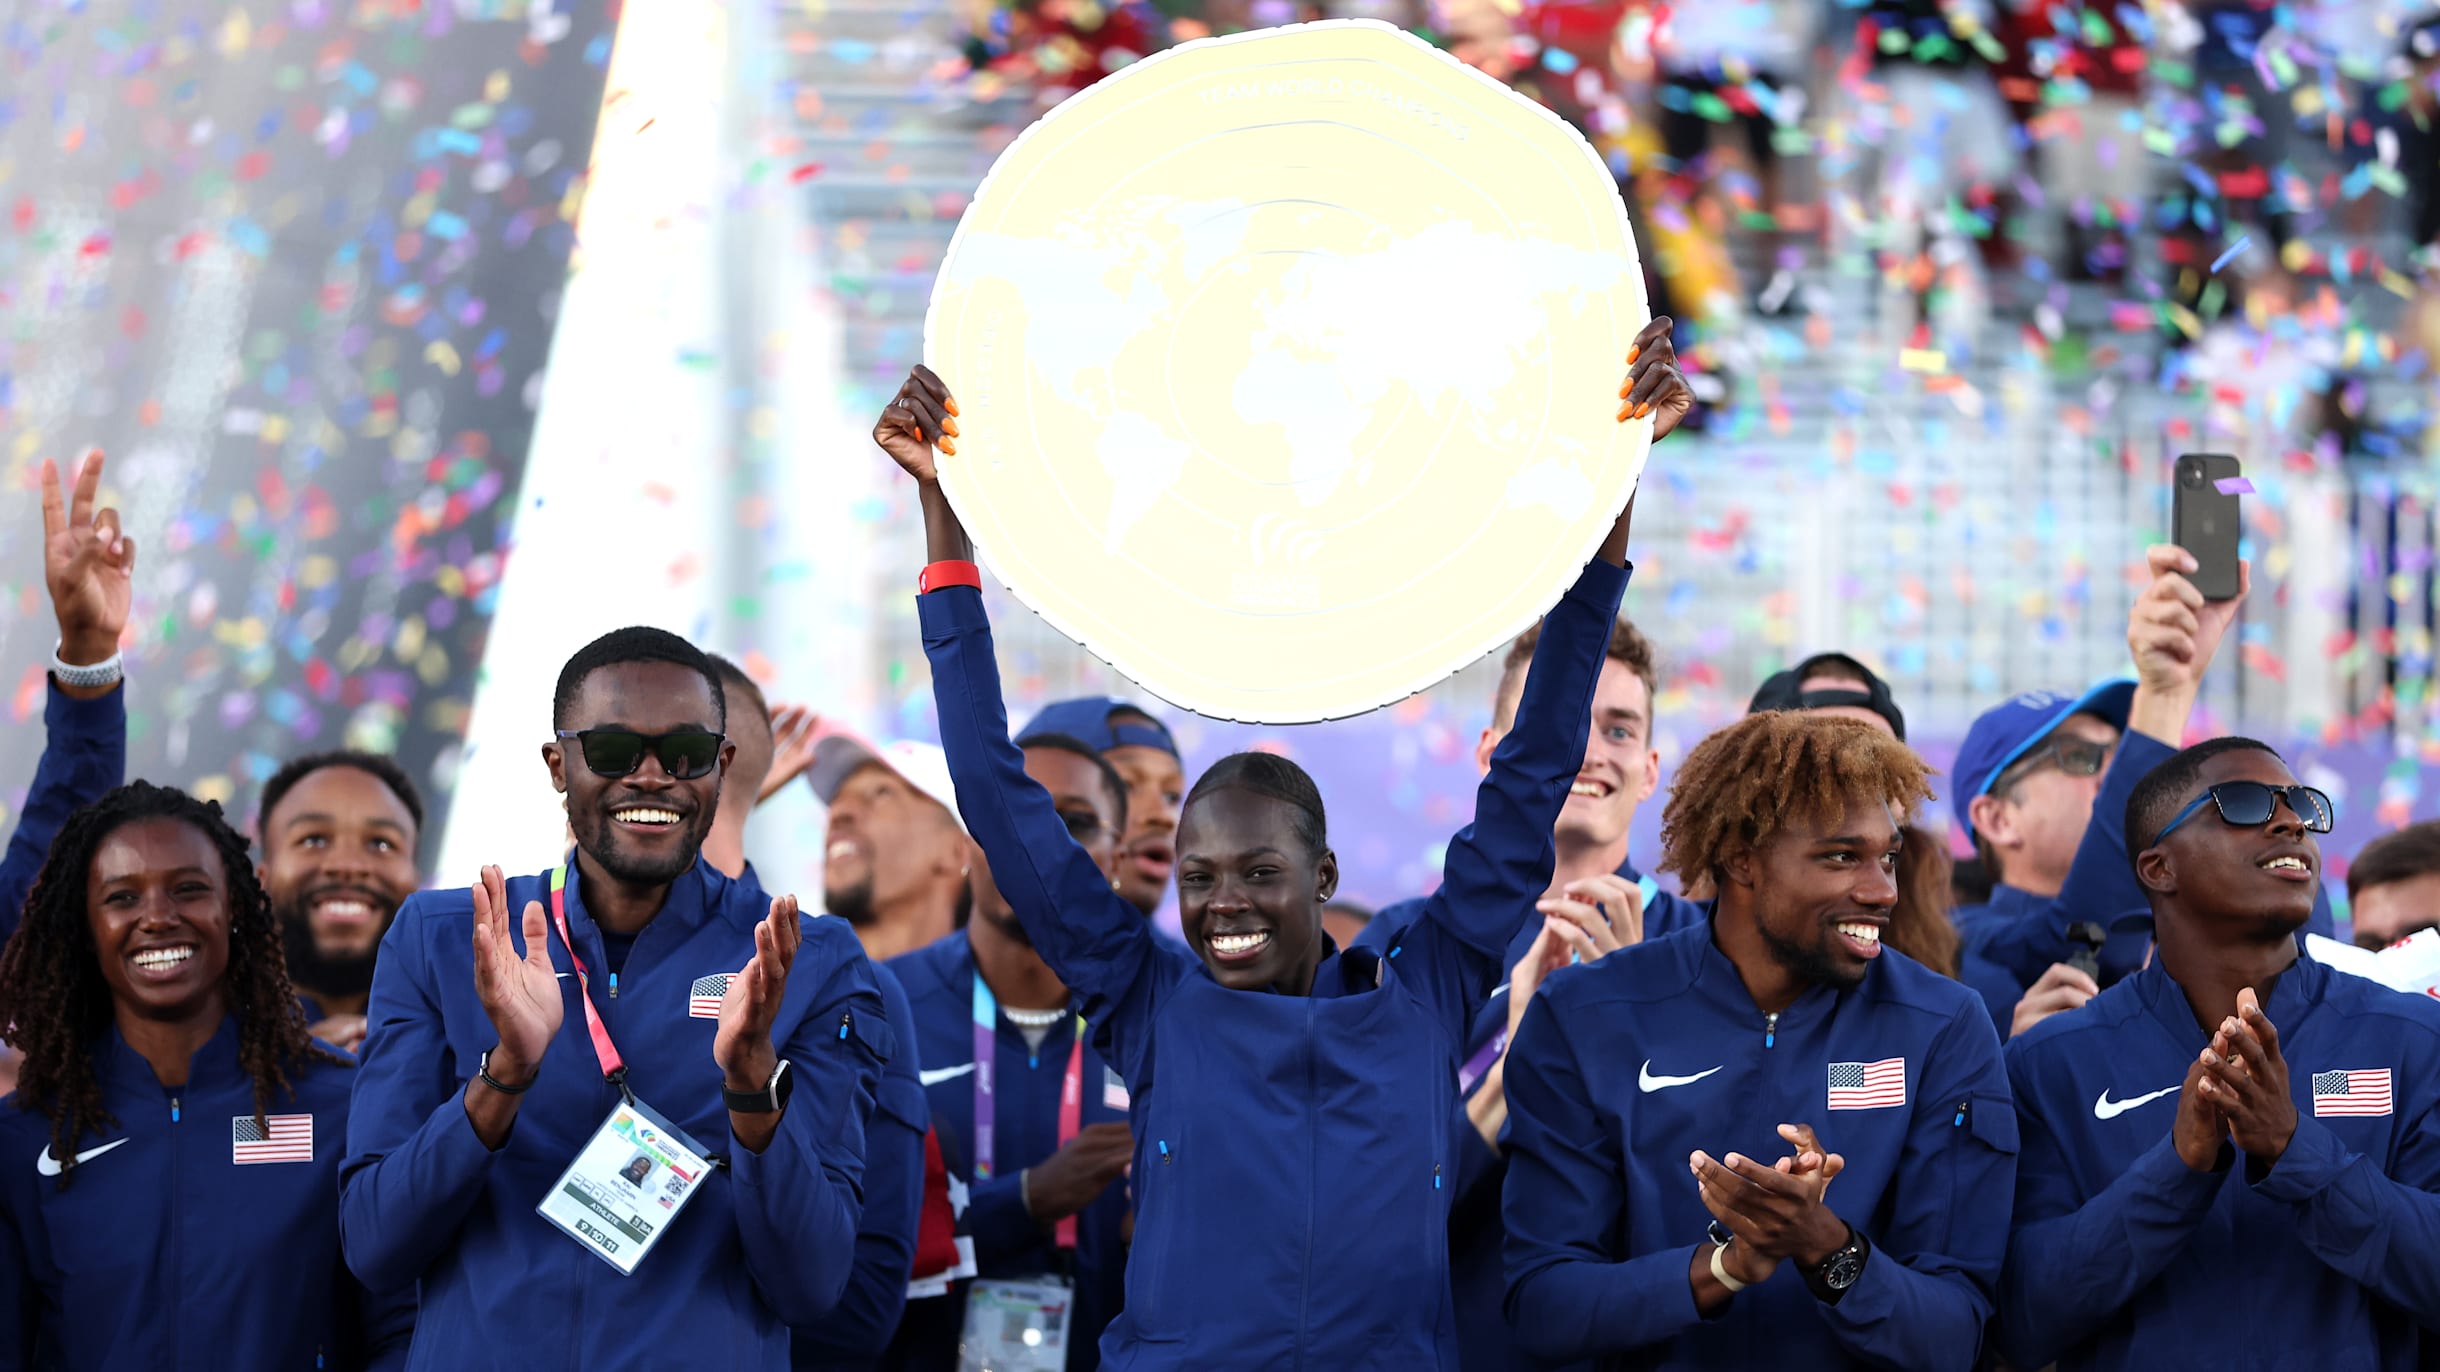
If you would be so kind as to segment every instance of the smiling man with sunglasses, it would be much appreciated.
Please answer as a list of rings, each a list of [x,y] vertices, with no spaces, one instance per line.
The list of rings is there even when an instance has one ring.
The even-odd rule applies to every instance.
[[[2440,1229],[2440,1003],[2332,971],[2308,957],[2296,935],[2310,920],[2332,806],[2260,742],[2223,737],[2176,754],[2133,788],[2122,823],[2140,847],[2131,865],[2154,915],[2158,949],[2150,963],[2073,1014],[2050,1019],[2013,1040],[2006,1052],[2023,1131],[2015,1215],[1997,1330],[1999,1351],[2016,1366],[2097,1369],[2213,1367],[2416,1369],[2440,1346]]]
[[[566,800],[574,847],[556,871],[509,880],[490,867],[470,892],[421,892],[400,910],[378,962],[342,1177],[342,1232],[349,1264],[380,1290],[420,1283],[423,1314],[409,1361],[412,1368],[655,1367],[717,1349],[722,1367],[787,1368],[790,1325],[815,1326],[839,1299],[855,1257],[868,1122],[892,1042],[872,968],[843,921],[800,919],[792,896],[772,900],[700,859],[731,758],[724,696],[710,659],[674,634],[636,627],[609,634],[580,650],[561,672],[543,761]],[[685,1185],[637,1194],[616,1179],[639,1152]],[[557,1304],[546,1319],[522,1293],[548,1293]]]
[[[2215,652],[2245,600],[2206,601],[2187,578],[2197,565],[2189,552],[2159,544],[2146,552],[2151,581],[2130,612],[2127,639],[2136,669],[2135,679],[2103,682],[2075,696],[2042,691],[2018,696],[1986,712],[1973,723],[1952,769],[1951,808],[1995,882],[1989,902],[1953,912],[1967,950],[2005,975],[1977,981],[2003,1035],[2083,1002],[2140,964],[2148,941],[2149,909],[2133,874],[2119,817],[2139,780],[2170,757],[2181,742]],[[2328,935],[2334,926],[2327,900],[2316,888],[2310,931]]]

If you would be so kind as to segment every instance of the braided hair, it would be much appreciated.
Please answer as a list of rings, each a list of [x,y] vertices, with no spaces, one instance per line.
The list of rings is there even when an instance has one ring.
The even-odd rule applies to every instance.
[[[50,1118],[52,1156],[62,1160],[60,1186],[67,1186],[77,1140],[114,1128],[95,1068],[95,1043],[113,1023],[113,1004],[88,919],[88,880],[93,861],[105,838],[130,823],[168,818],[188,824],[212,841],[221,861],[229,905],[228,957],[222,987],[227,1010],[237,1019],[240,1066],[251,1078],[258,1123],[279,1094],[291,1094],[289,1068],[315,1059],[345,1065],[349,1060],[315,1044],[286,971],[277,921],[248,853],[248,840],[227,824],[219,804],[140,780],[120,787],[69,818],[50,850],[26,903],[23,922],[0,956],[0,1026],[22,1056],[17,1094],[18,1108]]]

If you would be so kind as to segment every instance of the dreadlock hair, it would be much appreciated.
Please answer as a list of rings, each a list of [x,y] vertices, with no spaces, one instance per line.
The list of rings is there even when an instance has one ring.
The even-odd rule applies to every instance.
[[[1196,780],[1185,802],[1188,807],[1209,793],[1233,786],[1289,806],[1291,830],[1317,861],[1327,850],[1326,818],[1322,798],[1310,775],[1297,763],[1272,753],[1240,752],[1223,757]]]
[[[1834,823],[1858,797],[1888,802],[1902,819],[1918,802],[1930,799],[1929,768],[1909,747],[1859,721],[1798,711],[1770,711],[1749,716],[1705,738],[1680,765],[1663,818],[1664,870],[1676,873],[1686,885],[1713,884],[1731,860],[1751,852],[1792,823]]]
[[[314,1059],[347,1066],[348,1059],[315,1045],[285,968],[280,930],[248,852],[248,840],[228,825],[219,804],[140,780],[117,788],[70,817],[52,845],[25,905],[23,922],[0,956],[0,1024],[22,1056],[17,1094],[19,1109],[45,1114],[51,1122],[51,1156],[62,1160],[59,1186],[69,1184],[76,1141],[117,1126],[105,1105],[94,1063],[94,1044],[113,1023],[113,999],[101,972],[87,911],[89,872],[103,840],[128,824],[169,818],[189,825],[210,839],[220,858],[230,907],[228,959],[222,987],[228,1010],[237,1019],[240,1067],[253,1079],[256,1119],[260,1123],[278,1095],[292,1093],[288,1069]]]

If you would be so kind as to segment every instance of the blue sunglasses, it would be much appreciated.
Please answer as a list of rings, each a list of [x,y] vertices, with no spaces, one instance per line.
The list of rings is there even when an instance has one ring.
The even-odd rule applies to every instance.
[[[2327,834],[2334,826],[2334,813],[2328,797],[2318,790],[2301,785],[2277,786],[2251,781],[2234,781],[2213,785],[2182,809],[2153,840],[2154,847],[2209,803],[2216,807],[2223,822],[2235,827],[2255,827],[2271,821],[2282,798],[2308,831]]]

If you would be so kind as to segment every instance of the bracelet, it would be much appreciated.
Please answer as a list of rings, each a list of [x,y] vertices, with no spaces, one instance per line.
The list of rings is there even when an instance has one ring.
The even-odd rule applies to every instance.
[[[100,663],[82,666],[68,664],[58,655],[64,644],[64,640],[55,644],[49,669],[60,685],[83,689],[103,687],[116,684],[123,679],[122,655],[116,652]]]
[[[979,568],[974,562],[965,560],[943,560],[928,564],[919,575],[919,594],[954,586],[965,586],[980,590],[982,583]]]
[[[534,1081],[530,1080],[522,1085],[510,1086],[493,1077],[488,1071],[488,1061],[490,1050],[486,1050],[478,1060],[478,1079],[492,1090],[501,1094],[511,1096],[521,1095],[532,1088]],[[535,1075],[538,1080],[538,1070]]]
[[[1723,1258],[1727,1248],[1727,1244],[1716,1244],[1710,1256],[1710,1271],[1715,1280],[1732,1294],[1739,1292],[1747,1288],[1751,1284],[1735,1278],[1726,1270]]]

